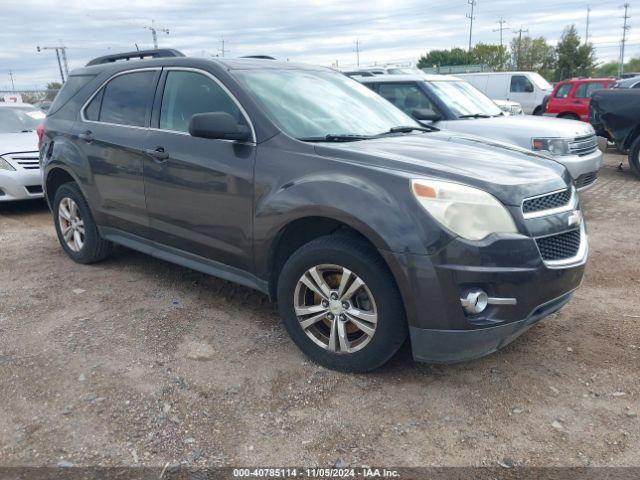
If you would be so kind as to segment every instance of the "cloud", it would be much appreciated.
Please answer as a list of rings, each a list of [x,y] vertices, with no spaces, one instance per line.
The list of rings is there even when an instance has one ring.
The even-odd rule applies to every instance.
[[[360,41],[360,63],[367,64],[415,60],[426,51],[437,48],[466,47],[468,42],[468,3],[463,0],[354,0],[347,2],[335,0],[265,0],[174,0],[170,2],[155,0],[25,0],[4,5],[0,11],[0,45],[0,88],[7,88],[9,70],[13,71],[16,85],[22,88],[35,88],[60,78],[54,51],[36,52],[36,46],[67,45],[70,68],[82,66],[92,58],[112,52],[151,48],[151,32],[145,28],[154,20],[156,26],[169,29],[169,34],[158,33],[160,46],[177,48],[190,55],[209,56],[220,54],[220,40],[224,35],[226,55],[270,54],[279,58],[328,65],[336,61],[344,67],[356,62],[355,40]],[[503,40],[508,43],[521,25],[533,36],[544,36],[552,43],[557,42],[565,26],[574,23],[582,35],[585,30],[587,0],[540,0],[533,2],[506,0],[477,0],[473,42],[498,43],[497,22],[501,17],[508,21]],[[595,44],[600,61],[616,60],[622,29],[622,12],[618,0],[603,0],[596,5],[592,2],[590,37]],[[628,57],[640,55],[640,31],[632,28],[628,33]]]

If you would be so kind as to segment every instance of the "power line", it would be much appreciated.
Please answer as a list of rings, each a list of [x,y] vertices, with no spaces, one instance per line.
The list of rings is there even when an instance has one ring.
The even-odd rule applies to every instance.
[[[473,24],[475,18],[474,14],[474,10],[477,3],[476,0],[467,0],[469,5],[471,6],[471,13],[466,15],[469,20],[470,20],[469,41],[469,45],[468,50],[471,51],[472,44],[472,40]]]
[[[632,18],[628,14],[629,6],[629,2],[624,4],[625,13],[623,19],[624,19],[623,30],[623,35],[621,45],[620,61],[619,70],[619,76],[621,77],[624,72],[625,45],[626,43],[626,34],[630,27],[627,23],[628,19]]]

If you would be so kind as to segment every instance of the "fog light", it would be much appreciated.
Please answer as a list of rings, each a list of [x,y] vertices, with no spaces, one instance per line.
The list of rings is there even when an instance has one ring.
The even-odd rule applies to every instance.
[[[464,298],[460,299],[462,305],[465,311],[469,314],[475,315],[481,313],[485,310],[488,305],[488,297],[487,293],[480,289],[475,289],[469,291]]]

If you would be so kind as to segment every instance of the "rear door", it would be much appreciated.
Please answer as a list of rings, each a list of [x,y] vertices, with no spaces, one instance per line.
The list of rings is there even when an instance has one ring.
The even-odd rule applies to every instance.
[[[609,88],[610,82],[584,82],[579,84],[573,95],[574,112],[584,121],[589,121],[589,110],[591,98],[595,91],[601,90]]]
[[[144,237],[149,237],[148,220],[145,203],[143,172],[143,163],[145,159],[143,148],[148,132],[148,126],[154,94],[160,72],[160,68],[133,70],[118,74],[110,79],[95,93],[82,110],[81,121],[76,124],[75,141],[89,163],[92,180],[86,179],[95,188],[96,214],[101,216],[99,223],[104,226],[120,229]]]
[[[164,245],[246,271],[253,271],[251,240],[253,210],[253,169],[256,149],[255,140],[245,142],[191,137],[188,131],[189,121],[194,114],[208,112],[227,112],[241,123],[251,126],[246,113],[224,85],[208,72],[193,69],[172,67],[164,70],[156,98],[150,133],[144,145],[148,152],[163,152],[159,157],[149,156],[144,160],[144,170],[147,210],[154,240]]]

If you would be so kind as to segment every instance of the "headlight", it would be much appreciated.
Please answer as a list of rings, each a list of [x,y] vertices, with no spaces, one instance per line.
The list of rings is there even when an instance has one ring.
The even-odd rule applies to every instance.
[[[534,151],[547,151],[555,156],[561,156],[569,154],[569,147],[567,139],[551,138],[534,138],[532,141],[532,147]]]
[[[496,198],[483,190],[459,184],[432,180],[414,179],[412,183],[412,191],[415,197],[425,210],[442,225],[455,234],[469,240],[480,240],[492,233],[517,233],[517,229],[509,212]]]
[[[15,171],[15,167],[14,169],[6,160],[1,157],[0,158],[0,170],[6,170]]]

